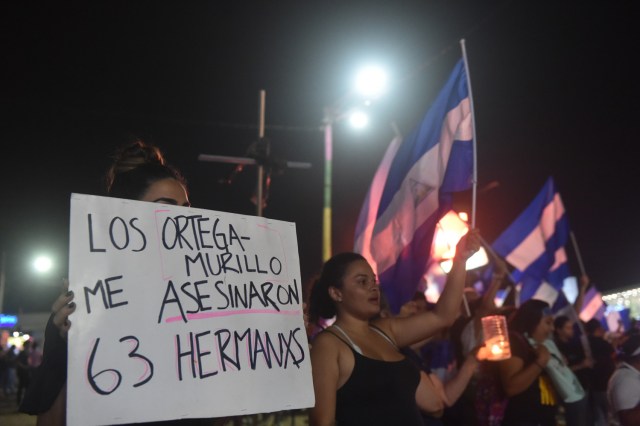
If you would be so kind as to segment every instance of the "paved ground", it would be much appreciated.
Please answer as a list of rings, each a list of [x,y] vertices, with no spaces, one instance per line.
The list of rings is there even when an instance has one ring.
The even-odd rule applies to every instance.
[[[297,412],[292,412],[271,414],[271,415],[250,416],[243,418],[238,418],[234,421],[229,422],[224,426],[304,426],[308,425],[308,420],[305,412]],[[36,417],[20,413],[18,413],[14,396],[9,399],[0,396],[0,426],[36,426]]]
[[[36,422],[36,417],[20,413],[18,413],[15,401],[15,396],[8,398],[4,398],[0,395],[0,425],[5,426],[35,426]]]

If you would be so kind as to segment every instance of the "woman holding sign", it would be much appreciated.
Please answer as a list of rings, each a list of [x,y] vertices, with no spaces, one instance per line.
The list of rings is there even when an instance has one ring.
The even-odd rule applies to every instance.
[[[398,348],[405,347],[425,339],[452,324],[459,312],[466,275],[465,262],[479,247],[478,233],[474,230],[461,239],[456,248],[456,255],[444,289],[434,310],[423,312],[409,317],[379,318],[381,293],[372,268],[360,254],[344,253],[336,255],[327,261],[310,294],[310,319],[314,322],[320,318],[336,318],[334,324],[317,335],[312,344],[311,359],[316,403],[310,417],[312,425],[350,425],[357,424],[378,425],[401,424],[406,426],[423,424],[416,400],[416,392],[420,379],[420,372],[413,362],[402,355]]]
[[[74,294],[65,290],[52,305],[52,314],[45,329],[45,343],[42,363],[36,371],[30,386],[20,407],[21,412],[38,415],[38,425],[64,425],[66,420],[67,334],[71,325],[69,316],[75,311]],[[183,206],[190,206],[185,180],[179,172],[166,163],[162,154],[158,148],[139,141],[120,149],[106,175],[107,191],[111,197]],[[188,419],[154,423],[152,424],[213,425],[224,419]]]

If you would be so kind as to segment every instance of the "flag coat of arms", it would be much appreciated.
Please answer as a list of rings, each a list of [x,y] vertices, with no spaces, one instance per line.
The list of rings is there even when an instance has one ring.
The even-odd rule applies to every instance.
[[[450,210],[453,192],[470,188],[473,169],[473,126],[468,85],[464,62],[460,59],[420,124],[401,142],[392,142],[375,176],[362,208],[356,229],[354,250],[367,258],[377,275],[382,289],[387,297],[391,310],[397,313],[402,304],[409,300],[418,287],[427,269],[434,232],[439,219]]]

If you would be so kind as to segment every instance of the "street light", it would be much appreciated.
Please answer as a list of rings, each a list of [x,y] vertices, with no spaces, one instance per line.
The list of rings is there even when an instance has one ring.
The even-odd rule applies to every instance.
[[[0,254],[0,314],[2,314],[4,307],[4,302],[6,287],[6,276],[7,262],[6,258],[7,256],[5,251],[1,251]],[[35,271],[36,272],[41,275],[46,275],[51,271],[54,265],[52,258],[50,256],[40,255],[34,258],[32,265]]]
[[[366,101],[376,99],[385,93],[387,89],[387,77],[386,72],[381,68],[373,65],[362,68],[356,77],[355,87],[358,93],[365,98]]]
[[[332,253],[332,240],[331,236],[332,226],[331,194],[332,184],[332,160],[333,138],[333,124],[345,118],[355,127],[361,128],[367,125],[368,119],[362,110],[357,110],[346,112],[342,110],[346,101],[355,101],[351,94],[342,98],[330,107],[325,107],[323,124],[324,132],[325,163],[324,174],[324,193],[322,251],[323,262],[329,259]],[[358,102],[363,105],[369,106],[372,100],[377,98],[385,92],[387,85],[386,73],[379,67],[368,66],[358,73],[355,84],[355,92],[359,95]]]
[[[41,255],[36,257],[33,263],[33,266],[35,270],[39,273],[46,273],[52,269],[53,263],[51,258],[47,256]]]

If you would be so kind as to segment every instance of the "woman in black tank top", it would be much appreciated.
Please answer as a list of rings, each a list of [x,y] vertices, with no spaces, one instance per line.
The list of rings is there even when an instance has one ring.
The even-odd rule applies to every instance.
[[[310,415],[311,425],[379,425],[400,424],[409,426],[423,424],[415,397],[420,377],[418,368],[397,349],[425,339],[452,324],[458,314],[466,275],[465,262],[479,247],[478,233],[473,231],[459,241],[456,250],[456,256],[444,290],[434,310],[407,317],[380,318],[380,291],[373,270],[364,257],[355,253],[343,253],[336,255],[326,262],[311,291],[309,303],[309,317],[312,322],[335,317],[333,325],[317,335],[312,342],[311,359],[316,403]]]

